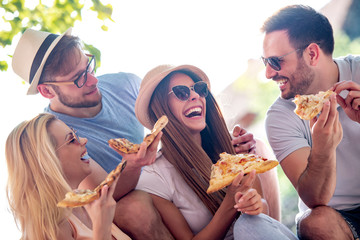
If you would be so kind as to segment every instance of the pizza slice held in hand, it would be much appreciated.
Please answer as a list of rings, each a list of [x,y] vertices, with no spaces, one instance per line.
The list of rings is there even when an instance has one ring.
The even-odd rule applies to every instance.
[[[115,180],[121,173],[125,167],[126,165],[126,160],[124,160],[113,170],[108,174],[104,181],[99,184],[94,190],[86,189],[76,189],[70,192],[66,193],[65,198],[56,205],[59,207],[71,207],[71,208],[83,206],[99,198],[100,196],[101,190],[106,184],[110,187]]]
[[[136,153],[138,152],[140,148],[140,144],[135,144],[124,138],[117,138],[115,139],[110,139],[108,142],[111,146],[124,153]],[[154,140],[160,131],[165,127],[168,122],[168,118],[164,115],[164,116],[160,117],[155,124],[152,130],[149,134],[145,136],[143,142],[144,140],[147,144],[148,147]]]
[[[215,192],[231,184],[238,174],[242,172],[245,174],[249,173],[254,170],[258,173],[262,173],[267,171],[277,166],[279,161],[273,160],[269,160],[263,157],[253,154],[241,154],[233,155],[226,153],[221,153],[220,158],[216,163],[212,165],[209,186],[207,190],[207,194]]]
[[[335,92],[329,90],[325,92],[321,91],[317,94],[313,95],[296,95],[293,101],[296,105],[296,107],[294,111],[301,119],[308,120],[312,119],[320,113],[323,107],[324,102]]]

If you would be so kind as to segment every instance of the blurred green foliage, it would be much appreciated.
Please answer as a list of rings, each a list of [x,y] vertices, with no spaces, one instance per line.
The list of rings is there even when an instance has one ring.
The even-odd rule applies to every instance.
[[[112,6],[109,4],[103,5],[100,0],[72,0],[66,1],[62,0],[44,1],[38,0],[40,1],[10,0],[0,0],[0,9],[3,13],[2,20],[6,25],[1,26],[0,39],[0,51],[4,51],[2,48],[12,44],[12,40],[17,34],[22,33],[28,28],[33,28],[41,31],[45,31],[58,34],[65,32],[68,28],[74,26],[75,21],[82,21],[82,12],[90,9],[91,10],[97,13],[97,17],[99,21],[103,21],[101,28],[105,31],[108,29],[105,23],[106,20],[114,21],[111,19],[112,11]],[[100,51],[95,48],[93,45],[85,45],[86,50],[95,55],[99,67],[100,65]],[[8,64],[6,60],[0,59],[0,71],[6,71],[8,67]],[[9,53],[8,56],[12,57]]]

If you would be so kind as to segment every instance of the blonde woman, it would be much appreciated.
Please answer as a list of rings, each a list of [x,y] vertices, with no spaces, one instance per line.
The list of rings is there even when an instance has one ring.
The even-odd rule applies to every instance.
[[[64,123],[51,114],[41,114],[30,120],[23,122],[13,129],[6,142],[6,156],[8,171],[7,195],[14,217],[22,232],[22,239],[30,240],[35,239],[130,239],[113,224],[116,203],[113,196],[117,179],[110,189],[107,185],[102,189],[100,198],[89,205],[71,210],[59,208],[55,205],[64,197],[66,192],[76,189],[83,180],[99,167],[93,160],[88,157],[86,147],[87,139],[78,137],[75,132]]]
[[[233,232],[231,228],[235,221],[239,222],[240,228],[237,234],[238,238],[247,239],[260,239],[264,237],[268,239],[281,239],[296,238],[288,229],[275,220],[261,213],[268,213],[268,204],[262,197],[262,188],[260,182],[253,172],[247,176],[240,174],[226,190],[210,194],[206,193],[210,176],[211,165],[217,161],[221,152],[235,153],[231,138],[220,110],[214,98],[209,90],[210,86],[209,80],[205,73],[197,67],[189,65],[174,66],[168,65],[160,65],[147,73],[142,82],[135,107],[136,114],[140,122],[149,129],[164,114],[168,116],[169,122],[163,130],[162,147],[158,157],[155,163],[144,168],[138,183],[137,188],[151,193],[155,205],[160,213],[165,224],[176,239],[234,239]],[[238,211],[244,213],[239,217]],[[255,231],[250,227],[256,227]]]

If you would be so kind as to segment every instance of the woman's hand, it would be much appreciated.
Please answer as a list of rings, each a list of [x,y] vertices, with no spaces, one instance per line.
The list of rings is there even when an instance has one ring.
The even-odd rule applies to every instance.
[[[234,208],[247,214],[254,215],[260,214],[263,210],[263,206],[262,199],[259,193],[252,187],[256,178],[255,169],[245,176],[241,173],[235,178],[233,182],[230,186],[228,190],[229,192],[233,193],[235,192],[234,196],[235,204]]]
[[[93,239],[111,239],[111,229],[113,220],[115,214],[116,202],[113,197],[114,190],[118,180],[118,177],[109,188],[107,184],[101,189],[100,198],[85,206],[85,207],[92,221]]]
[[[263,203],[262,199],[260,195],[256,190],[252,188],[247,190],[247,191],[243,193],[238,191],[235,195],[235,203],[234,207],[237,211],[242,212],[246,214],[253,215],[257,215],[263,212]]]

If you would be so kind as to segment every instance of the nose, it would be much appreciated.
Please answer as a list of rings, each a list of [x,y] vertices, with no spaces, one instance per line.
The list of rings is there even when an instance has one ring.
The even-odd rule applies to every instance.
[[[192,100],[194,100],[200,98],[200,95],[196,92],[195,91],[193,88],[191,88],[190,95],[189,99]]]
[[[87,85],[85,86],[93,86],[93,85],[98,83],[98,79],[96,78],[94,74],[92,74],[89,72],[85,73],[87,74],[87,79],[85,84]]]
[[[88,141],[87,138],[79,137],[80,143],[83,147],[84,146],[86,145]]]
[[[278,72],[272,68],[268,63],[266,66],[266,67],[265,71],[266,69],[265,75],[267,79],[271,79],[272,78],[278,74]]]

